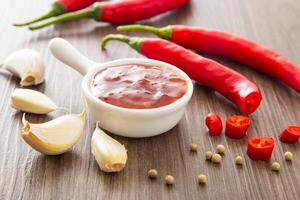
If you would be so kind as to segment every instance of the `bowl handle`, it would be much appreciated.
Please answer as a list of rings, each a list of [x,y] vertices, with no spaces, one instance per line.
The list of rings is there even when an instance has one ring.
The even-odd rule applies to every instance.
[[[78,50],[67,41],[61,38],[53,38],[49,43],[49,48],[54,56],[59,60],[65,64],[71,67],[83,75],[84,75],[91,69],[95,67],[99,66],[99,63],[92,61],[86,57],[81,54]]]

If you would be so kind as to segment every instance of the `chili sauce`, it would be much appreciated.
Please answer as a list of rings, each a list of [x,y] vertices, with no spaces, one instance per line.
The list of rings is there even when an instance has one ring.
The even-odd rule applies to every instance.
[[[183,96],[187,90],[187,82],[184,77],[183,77],[171,69],[166,67],[158,66],[149,66],[143,65],[131,64],[129,65],[125,65],[106,68],[96,74],[91,82],[91,88],[92,94],[101,100],[109,104],[124,108],[139,109],[147,109],[156,108],[168,105],[174,102]]]

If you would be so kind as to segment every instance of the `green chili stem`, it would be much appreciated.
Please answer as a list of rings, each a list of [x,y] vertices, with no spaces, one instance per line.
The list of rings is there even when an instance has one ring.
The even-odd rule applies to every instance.
[[[51,20],[47,21],[44,23],[39,24],[34,26],[29,26],[30,31],[31,30],[35,30],[40,29],[44,27],[48,26],[62,22],[73,20],[88,18],[95,18],[95,12],[94,8],[93,10],[89,8],[90,9],[86,9],[74,12],[61,15]]]
[[[16,23],[12,25],[17,26],[24,26],[32,24],[36,22],[43,21],[41,20],[47,19],[51,17],[54,17],[55,16],[53,11],[51,9],[50,11],[43,15],[37,18],[27,22],[21,23]]]
[[[161,34],[160,33],[160,29],[155,27],[144,25],[136,24],[132,24],[134,25],[128,25],[118,26],[117,29],[119,31],[130,31],[141,30],[153,33],[157,35]]]
[[[152,33],[164,39],[165,39],[169,40],[171,37],[171,27],[169,26],[161,28],[159,28],[151,26],[135,24],[131,25],[118,26],[117,29],[119,31],[140,31],[140,30]]]
[[[105,47],[108,42],[112,40],[116,40],[129,44],[130,40],[130,38],[124,35],[118,34],[110,34],[106,36],[100,41],[101,48],[104,50],[105,50]]]
[[[123,42],[127,44],[133,48],[138,51],[140,51],[141,39],[142,38],[131,38],[127,36],[120,34],[110,34],[106,36],[100,41],[101,48],[104,50],[107,43],[112,40],[115,40]]]
[[[27,22],[22,23],[18,23],[12,24],[15,26],[23,26],[32,24],[36,22],[42,21],[42,20],[57,16],[65,13],[66,12],[63,6],[58,3],[54,3],[52,6],[52,9],[46,13],[42,15],[41,16]]]

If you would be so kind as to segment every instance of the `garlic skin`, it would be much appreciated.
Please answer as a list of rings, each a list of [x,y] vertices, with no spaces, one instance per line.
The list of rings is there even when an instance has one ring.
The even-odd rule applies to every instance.
[[[44,75],[45,67],[44,62],[40,54],[34,50],[30,49],[23,49],[17,51],[13,53],[5,59],[3,65],[2,63],[2,68],[7,70],[14,74],[16,76],[17,76],[21,79],[20,83],[21,87],[28,86],[37,85],[43,82],[44,80]]]
[[[84,130],[86,118],[86,113],[85,109],[82,113],[78,114],[73,114],[65,115],[44,123],[38,124],[32,124],[25,120],[25,114],[23,117],[23,123],[24,125],[21,131],[21,135],[25,142],[37,151],[43,154],[50,155],[58,155],[63,153],[67,151],[74,145],[75,145],[81,136]]]
[[[37,114],[46,114],[55,110],[59,108],[57,106],[49,97],[42,93],[34,90],[28,89],[15,89],[12,94],[11,97],[10,103],[12,107],[18,110],[25,112]]]
[[[118,172],[122,170],[125,166],[127,161],[127,151],[124,146],[114,139],[102,131],[98,126],[98,122],[95,130],[92,136],[91,145],[91,150],[101,170],[105,172]]]

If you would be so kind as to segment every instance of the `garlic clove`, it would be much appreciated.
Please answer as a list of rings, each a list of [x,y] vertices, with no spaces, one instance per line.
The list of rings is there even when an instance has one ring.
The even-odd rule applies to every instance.
[[[49,97],[42,93],[34,90],[28,89],[15,89],[12,94],[11,97],[11,107],[21,111],[26,112],[37,114],[46,114],[59,108],[56,105]]]
[[[122,145],[116,140],[111,137],[105,133],[98,127],[98,123],[97,122],[97,126],[92,136],[91,145],[92,154],[93,154],[98,164],[102,171],[107,172],[118,172],[122,170],[125,166],[127,161],[127,151],[124,146],[125,145]]]
[[[34,50],[30,49],[23,49],[17,51],[13,53],[5,59],[3,65],[2,63],[2,68],[3,68],[9,71],[20,78],[21,78],[20,84],[22,87],[26,86],[37,85],[43,82],[44,80],[44,73],[45,67],[44,62],[40,54]]]
[[[34,149],[39,152],[47,155],[56,155],[61,154],[67,151],[74,145],[75,145],[81,136],[84,130],[85,125],[86,113],[85,109],[79,114],[73,114],[65,115],[44,123],[38,124],[33,124],[25,120],[25,113],[22,120],[24,125],[21,131],[21,135],[25,142],[29,145]]]

